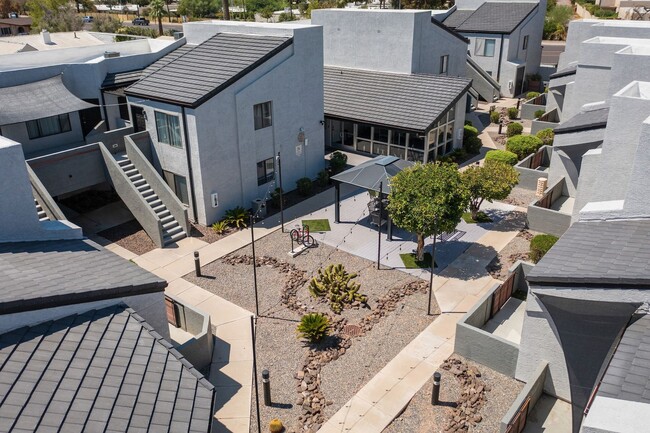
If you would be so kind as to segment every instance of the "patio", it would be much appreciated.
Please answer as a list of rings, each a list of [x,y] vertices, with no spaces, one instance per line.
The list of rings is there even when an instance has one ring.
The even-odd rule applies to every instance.
[[[377,261],[377,248],[378,238],[377,227],[371,223],[368,207],[371,198],[367,190],[357,189],[340,202],[340,223],[335,223],[335,203],[290,222],[288,229],[300,227],[302,219],[329,219],[331,231],[311,233],[316,241],[375,262]],[[481,209],[494,221],[490,223],[469,224],[461,220],[454,233],[442,234],[436,243],[435,261],[437,265],[436,275],[443,270],[481,237],[486,234],[499,222],[512,215],[516,208],[510,205],[499,203],[485,203]],[[398,269],[421,278],[429,278],[429,269],[407,269],[402,261],[400,254],[413,252],[416,248],[416,235],[393,225],[393,240],[388,242],[384,223],[381,238],[381,266],[387,268]],[[431,253],[432,245],[432,238],[428,237],[425,252]]]

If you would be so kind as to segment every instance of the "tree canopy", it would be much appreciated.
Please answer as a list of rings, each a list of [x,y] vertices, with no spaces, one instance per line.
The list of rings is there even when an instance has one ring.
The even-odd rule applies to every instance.
[[[162,17],[167,15],[165,0],[152,0],[149,5],[149,16],[156,19],[158,23],[159,35],[160,36],[164,35],[163,34]]]
[[[494,200],[504,200],[518,183],[519,173],[510,165],[499,161],[491,160],[485,162],[483,166],[469,166],[461,175],[462,180],[469,193],[469,207],[472,215],[472,219],[477,220],[479,209],[484,200],[491,202]]]
[[[195,18],[202,18],[215,15],[221,8],[221,4],[220,0],[181,0],[178,7],[178,14],[185,15]]]
[[[390,179],[391,192],[389,196],[388,210],[391,218],[396,225],[417,235],[417,260],[423,260],[424,237],[454,231],[468,205],[469,195],[455,164],[437,162],[430,164],[417,164],[400,172]]]

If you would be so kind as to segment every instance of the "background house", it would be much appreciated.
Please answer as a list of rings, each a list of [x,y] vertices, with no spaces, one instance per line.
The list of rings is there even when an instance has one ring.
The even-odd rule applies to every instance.
[[[447,12],[434,12],[434,18],[469,39],[468,55],[479,67],[500,84],[501,95],[508,97],[515,97],[527,90],[541,91],[541,88],[528,88],[526,84],[526,76],[538,73],[541,60],[541,45],[546,5],[546,0],[529,2],[509,1],[460,0]]]
[[[19,18],[0,18],[0,37],[14,36],[26,34],[30,32],[32,23],[32,19],[27,17],[21,17]]]

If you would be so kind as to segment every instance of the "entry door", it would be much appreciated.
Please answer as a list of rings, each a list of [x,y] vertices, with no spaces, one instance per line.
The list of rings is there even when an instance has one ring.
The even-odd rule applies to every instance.
[[[515,87],[515,93],[514,91],[515,96],[519,95],[519,94],[523,93],[524,77],[524,67],[522,66],[517,68]]]
[[[96,107],[89,108],[85,109],[79,111],[80,120],[82,129],[82,132],[84,137],[89,134],[102,119],[101,112],[99,105],[99,99],[85,99],[83,100],[92,104],[96,105]]]
[[[144,115],[144,108],[137,106],[131,106],[132,116],[133,122],[134,132],[140,132],[146,130],[146,121]]]
[[[182,203],[188,205],[189,203],[187,184],[186,178],[168,171],[163,170],[164,178],[166,182]]]
[[[343,143],[343,139],[342,122],[338,120],[330,120],[330,129],[331,145],[334,147],[341,147]]]
[[[346,146],[350,146],[351,148],[354,144],[354,124],[355,123],[346,121],[347,122],[342,122],[343,126],[343,132],[342,130],[343,138],[343,144]]]

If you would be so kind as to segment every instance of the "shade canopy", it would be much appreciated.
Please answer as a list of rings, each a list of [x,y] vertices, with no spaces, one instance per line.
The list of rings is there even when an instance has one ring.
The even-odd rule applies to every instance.
[[[50,78],[22,85],[0,88],[0,125],[5,125],[24,122],[95,107],[95,105],[86,102],[78,98],[67,89],[62,81],[61,75]]]
[[[378,156],[357,166],[336,175],[332,177],[332,180],[379,192],[381,187],[381,191],[385,194],[390,193],[389,179],[404,169],[413,166],[413,162],[403,160],[393,156]]]

